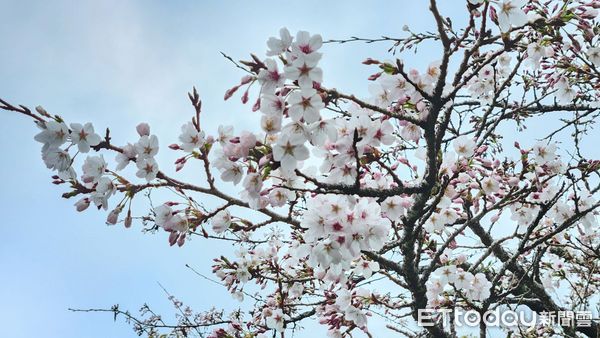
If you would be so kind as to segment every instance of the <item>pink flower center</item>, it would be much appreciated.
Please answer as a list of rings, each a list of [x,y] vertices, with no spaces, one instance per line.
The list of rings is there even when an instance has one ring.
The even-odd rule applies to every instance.
[[[299,46],[299,48],[303,53],[308,54],[312,53],[312,51],[309,45],[307,44],[308,45],[303,45]]]

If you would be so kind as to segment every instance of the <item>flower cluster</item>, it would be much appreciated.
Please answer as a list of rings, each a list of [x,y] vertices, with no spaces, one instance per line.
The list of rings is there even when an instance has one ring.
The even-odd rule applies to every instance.
[[[327,280],[338,281],[342,278],[344,272],[350,269],[350,263],[360,257],[362,251],[376,251],[382,248],[386,242],[391,228],[389,219],[382,217],[380,205],[374,201],[364,198],[353,200],[346,197],[331,195],[320,195],[307,201],[307,210],[301,222],[301,226],[307,229],[304,235],[305,242],[311,246],[308,260],[308,264],[316,270],[316,274]],[[365,267],[360,263],[358,271],[365,274]]]
[[[167,203],[154,208],[153,212],[155,215],[155,223],[166,231],[170,233],[169,242],[173,246],[176,242],[180,247],[184,244],[186,235],[188,230],[188,221],[184,211],[173,211],[170,204]]]
[[[47,168],[58,172],[58,177],[71,178],[75,175],[71,165],[73,160],[68,150],[75,145],[80,153],[85,153],[89,152],[91,147],[96,146],[101,142],[101,137],[94,132],[93,124],[89,123],[82,125],[78,123],[72,123],[69,128],[61,119],[56,119],[43,122],[38,122],[37,126],[42,130],[33,138],[37,141],[43,144],[42,151],[42,157]],[[42,107],[35,108],[42,114],[47,114]],[[64,149],[61,148],[64,144],[70,142],[70,145]]]
[[[474,274],[454,265],[447,265],[439,268],[432,273],[432,278],[427,281],[427,296],[430,306],[435,308],[443,305],[445,298],[442,296],[446,293],[458,292],[471,301],[483,301],[490,297],[492,285],[483,272]]]

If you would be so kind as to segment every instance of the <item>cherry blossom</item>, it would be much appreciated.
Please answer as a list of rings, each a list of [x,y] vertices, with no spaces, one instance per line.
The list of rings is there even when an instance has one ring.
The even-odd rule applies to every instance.
[[[489,195],[497,192],[500,188],[500,186],[497,180],[492,177],[486,177],[482,180],[481,184],[482,188],[485,193]]]
[[[407,123],[404,127],[401,132],[401,136],[405,139],[411,141],[416,142],[420,139],[422,134],[422,130],[416,125],[411,123]]]
[[[266,69],[261,69],[258,74],[257,78],[259,82],[262,86],[262,91],[265,93],[272,93],[278,88],[282,87],[285,81],[283,74],[278,71],[278,67],[276,62],[272,59],[267,59],[263,62],[266,65]]]
[[[68,170],[70,168],[72,160],[68,152],[58,148],[50,147],[43,153],[42,157],[45,164],[48,169],[56,170],[56,171],[60,172]]]
[[[108,165],[104,159],[102,155],[98,156],[88,156],[85,161],[82,167],[83,172],[82,181],[89,183],[97,182],[102,176],[108,168]]]
[[[373,273],[379,271],[380,268],[378,263],[376,262],[369,261],[363,260],[359,260],[354,270],[355,274],[361,275],[368,279],[369,278],[371,277]]]
[[[261,97],[260,111],[268,115],[278,116],[282,114],[285,106],[285,101],[279,96],[274,95],[270,94],[263,94]]]
[[[533,42],[528,45],[527,49],[528,59],[533,67],[535,69],[539,68],[541,59],[545,57],[551,56],[553,53],[553,48],[550,46],[545,46],[540,42]]]
[[[600,47],[593,47],[588,49],[587,54],[589,61],[593,63],[596,66],[600,66]]]
[[[95,187],[95,191],[91,193],[90,197],[91,201],[98,207],[101,207],[105,210],[107,210],[109,205],[108,202],[109,198],[116,193],[116,188],[113,182],[109,177],[103,176],[98,181]]]
[[[555,157],[555,153],[557,148],[555,144],[551,143],[552,144],[546,144],[539,142],[534,145],[533,149],[533,153],[535,156],[535,160],[540,164],[545,164],[554,159]]]
[[[135,145],[135,149],[137,154],[142,158],[155,156],[158,152],[159,148],[158,142],[158,138],[154,135],[149,136],[147,135],[143,135]]]
[[[80,152],[85,153],[90,152],[90,146],[94,146],[98,145],[101,141],[101,137],[93,131],[94,129],[91,123],[87,123],[84,125],[77,123],[71,123],[70,126],[71,130],[70,134],[71,140],[73,144],[77,145]]]
[[[524,25],[528,22],[528,18],[522,8],[526,4],[526,0],[506,0],[499,3],[498,23],[501,31],[504,32],[510,31],[511,27],[518,27]]]
[[[575,89],[571,86],[566,78],[562,77],[557,81],[556,87],[557,91],[557,99],[561,102],[570,102],[575,98],[576,94],[576,93]]]
[[[287,172],[293,171],[298,166],[297,162],[305,160],[310,156],[308,150],[304,144],[303,140],[285,134],[284,133],[273,147],[273,159],[280,162],[282,169]]]
[[[285,77],[293,81],[296,80],[301,88],[312,88],[313,82],[322,83],[323,76],[321,68],[317,67],[318,62],[321,57],[320,53],[315,53],[307,54],[301,53],[288,65],[284,69]]]
[[[123,151],[118,153],[116,156],[115,160],[117,163],[116,170],[123,170],[130,162],[130,161],[135,159],[137,155],[137,152],[135,146],[130,143],[129,143],[123,147],[122,148]]]
[[[317,34],[313,35],[306,31],[299,31],[296,36],[295,40],[291,45],[293,53],[298,54],[312,54],[319,50],[323,44],[321,35]]]
[[[158,164],[153,157],[142,157],[137,160],[136,163],[138,170],[136,173],[137,177],[146,179],[149,182],[155,179],[158,173]]]
[[[281,54],[287,51],[290,47],[292,43],[293,39],[289,32],[287,28],[281,28],[279,32],[280,38],[276,38],[272,37],[268,39],[267,44],[270,50],[266,52],[268,56],[272,56]]]
[[[287,101],[290,105],[289,112],[291,118],[295,121],[302,119],[308,124],[316,122],[321,118],[319,112],[324,106],[324,105],[320,97],[317,93],[315,89],[309,88],[304,88],[300,91],[295,91],[291,93]]]
[[[178,139],[182,142],[181,147],[185,152],[191,152],[203,146],[205,142],[204,132],[197,130],[195,126],[191,123],[186,123],[181,128],[181,133]],[[153,154],[148,156],[154,156]]]
[[[473,156],[475,149],[476,144],[475,143],[472,139],[466,136],[461,136],[454,140],[454,149],[459,157],[469,158],[469,157]]]
[[[231,217],[230,213],[226,210],[221,210],[212,218],[212,222],[211,223],[213,231],[217,233],[222,233],[228,229],[230,227],[231,223]]]
[[[44,144],[44,148],[55,148],[60,146],[66,142],[69,135],[69,131],[65,123],[51,120],[40,126],[38,123],[38,126],[43,130],[36,135],[35,135],[34,139],[39,142]]]
[[[266,322],[268,328],[274,329],[279,332],[283,331],[284,327],[284,319],[285,317],[281,309],[274,309],[276,310],[272,310],[270,316],[267,317]]]

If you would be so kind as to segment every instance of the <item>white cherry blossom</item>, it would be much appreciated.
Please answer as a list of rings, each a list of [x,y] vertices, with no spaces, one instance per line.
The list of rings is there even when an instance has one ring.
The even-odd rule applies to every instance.
[[[205,142],[205,136],[204,131],[198,131],[194,125],[190,122],[185,124],[181,128],[181,133],[179,137],[180,142],[182,142],[181,147],[185,152],[191,152],[202,147]],[[153,154],[148,156],[154,156]]]
[[[71,123],[70,126],[71,130],[70,134],[71,140],[73,144],[77,145],[80,152],[85,153],[90,152],[90,146],[95,146],[99,144],[102,140],[100,136],[94,132],[93,124],[87,122],[84,126],[78,123]]]
[[[281,309],[274,309],[276,310],[272,310],[271,315],[266,318],[266,323],[267,327],[275,330],[279,332],[282,332],[284,328],[284,321],[286,317],[283,313]]]
[[[219,234],[224,232],[225,231],[230,227],[231,223],[231,216],[228,210],[225,209],[220,211],[214,216],[213,217],[211,221],[211,225],[214,232]]]
[[[287,100],[290,105],[289,112],[290,117],[295,121],[302,119],[308,124],[316,122],[320,119],[320,115],[319,111],[325,107],[320,97],[317,93],[315,89],[309,88],[304,88],[299,91],[292,92]]]
[[[46,151],[42,153],[42,158],[48,169],[56,170],[60,172],[68,170],[71,166],[72,161],[71,157],[68,152],[59,148],[54,147],[46,148]]]
[[[140,137],[139,141],[134,145],[137,155],[142,158],[151,157],[155,156],[158,152],[159,149],[158,138],[154,135],[149,136],[145,135]]]
[[[88,183],[93,182],[97,182],[104,174],[108,167],[108,165],[104,159],[102,155],[98,156],[88,156],[84,162],[82,167],[83,173],[82,180]]]
[[[286,52],[291,45],[293,40],[293,38],[290,34],[287,28],[281,28],[279,32],[280,36],[279,38],[272,37],[268,39],[267,44],[269,48],[266,55],[273,56],[278,55]]]
[[[476,145],[474,140],[467,136],[464,135],[457,138],[453,142],[454,148],[456,153],[459,157],[470,158],[474,153]]]
[[[286,172],[290,172],[297,168],[298,162],[306,160],[309,156],[309,152],[303,142],[297,138],[288,136],[287,134],[283,134],[273,147],[273,159],[280,162],[282,169]]]
[[[159,169],[158,164],[154,158],[150,157],[142,157],[137,160],[136,163],[138,170],[136,173],[137,177],[146,179],[149,182],[155,179],[158,173]]]
[[[51,147],[56,148],[60,146],[66,142],[69,135],[69,130],[65,123],[52,120],[42,125],[38,124],[43,130],[33,137],[37,142],[43,143],[45,148]]]
[[[313,82],[321,83],[323,79],[323,74],[321,68],[317,67],[318,62],[320,58],[320,54],[316,53],[310,54],[300,54],[288,65],[284,69],[285,77],[293,81],[297,80],[300,87],[303,88],[313,88]]]
[[[498,21],[501,32],[507,32],[513,27],[519,27],[525,25],[528,21],[527,15],[525,13],[522,8],[526,4],[526,0],[504,0],[499,4],[498,17]]]
[[[277,89],[282,87],[284,83],[285,79],[284,74],[279,72],[277,64],[275,60],[271,59],[266,59],[264,62],[267,68],[265,70],[264,68],[259,71],[257,78],[262,87],[262,93],[273,93]]]

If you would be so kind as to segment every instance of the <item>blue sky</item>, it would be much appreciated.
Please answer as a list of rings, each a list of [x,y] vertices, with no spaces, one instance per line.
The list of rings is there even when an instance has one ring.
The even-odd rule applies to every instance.
[[[31,106],[42,105],[50,112],[60,114],[69,122],[93,122],[98,131],[110,126],[114,143],[121,144],[136,141],[135,124],[146,121],[161,141],[160,163],[172,163],[176,156],[165,148],[175,141],[180,127],[193,113],[185,94],[195,85],[203,99],[203,122],[205,129],[214,131],[219,124],[230,124],[242,128],[256,129],[258,116],[240,103],[238,95],[225,103],[222,99],[225,90],[236,84],[243,74],[219,55],[222,50],[236,59],[245,58],[251,52],[264,57],[267,39],[285,25],[293,32],[301,29],[321,34],[327,39],[355,36],[368,37],[402,34],[402,25],[407,24],[415,31],[431,28],[425,2],[346,1],[342,2],[302,1],[291,3],[280,2],[204,1],[43,1],[1,0],[3,17],[0,23],[0,96],[10,102]],[[3,336],[18,338],[41,334],[45,337],[134,337],[132,330],[122,320],[113,324],[111,315],[71,313],[66,308],[109,307],[116,303],[135,312],[145,301],[164,314],[173,312],[157,282],[197,311],[215,305],[229,307],[238,305],[223,288],[199,278],[184,267],[186,263],[209,275],[214,251],[231,249],[196,239],[182,248],[169,248],[164,235],[143,235],[139,224],[128,230],[103,225],[107,214],[93,210],[77,214],[72,206],[75,201],[59,198],[65,187],[50,185],[50,174],[41,162],[39,145],[32,138],[37,129],[26,117],[0,111],[0,151],[2,155],[0,209],[2,215],[0,255],[0,314]],[[367,95],[367,78],[371,69],[358,63],[367,57],[383,57],[389,45],[325,45],[322,64],[325,85],[360,95]],[[447,11],[453,5],[448,1],[441,7],[449,15],[462,11],[462,6]],[[422,67],[439,56],[412,61],[415,67]],[[184,178],[197,179],[193,172],[185,171]]]

